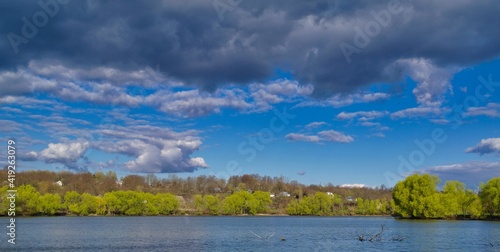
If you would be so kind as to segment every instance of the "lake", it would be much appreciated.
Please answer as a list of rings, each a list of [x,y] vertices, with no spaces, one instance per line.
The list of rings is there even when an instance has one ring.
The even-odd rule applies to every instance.
[[[301,217],[275,216],[211,217],[177,216],[175,217],[29,217],[16,219],[16,244],[12,245],[7,242],[8,218],[0,218],[4,229],[0,246],[0,251],[218,251],[393,251],[500,251],[500,222],[481,221],[399,220],[389,217]],[[356,233],[360,234],[373,235],[380,231],[382,224],[385,228],[380,241],[375,242],[359,242]]]

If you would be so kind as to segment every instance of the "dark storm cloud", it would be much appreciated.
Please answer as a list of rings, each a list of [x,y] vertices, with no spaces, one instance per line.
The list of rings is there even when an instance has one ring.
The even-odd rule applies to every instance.
[[[242,84],[269,79],[277,68],[290,72],[302,84],[312,84],[316,95],[351,91],[361,86],[376,82],[399,82],[404,74],[408,74],[407,65],[397,63],[402,59],[426,59],[435,67],[466,66],[497,57],[500,52],[500,33],[496,25],[500,22],[500,2],[491,0],[475,1],[470,0],[446,1],[293,1],[218,1],[226,3],[240,3],[222,10],[214,7],[214,1],[203,0],[189,1],[69,1],[50,7],[45,24],[42,13],[38,15],[38,28],[31,38],[25,38],[22,31],[26,21],[33,23],[33,17],[45,9],[35,1],[13,1],[0,4],[3,11],[0,17],[0,69],[13,70],[27,65],[32,60],[49,64],[60,64],[70,68],[90,69],[104,65],[125,71],[142,69],[159,65],[162,73],[174,79],[210,90],[228,83]],[[13,34],[26,39],[22,44],[12,47]],[[352,46],[349,56],[340,48],[341,43]],[[385,21],[377,21],[375,13],[386,13]],[[369,41],[354,40],[360,36],[358,27]],[[372,36],[365,35],[370,28]],[[42,2],[57,3],[51,0]]]

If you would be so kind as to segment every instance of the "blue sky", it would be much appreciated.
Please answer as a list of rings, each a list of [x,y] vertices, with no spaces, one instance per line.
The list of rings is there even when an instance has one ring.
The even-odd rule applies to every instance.
[[[226,178],[233,175],[252,174],[282,176],[307,184],[364,184],[368,186],[392,185],[412,172],[425,172],[439,175],[444,180],[461,180],[473,189],[491,177],[500,176],[500,73],[500,48],[496,28],[481,32],[481,24],[496,23],[498,3],[476,3],[471,1],[418,4],[410,1],[389,1],[383,4],[362,1],[356,4],[332,1],[330,5],[296,3],[280,9],[273,3],[244,1],[221,10],[209,3],[194,1],[184,6],[166,0],[165,5],[131,3],[112,13],[105,12],[116,3],[109,2],[65,3],[51,2],[49,11],[40,4],[22,1],[5,7],[12,9],[3,19],[2,59],[0,63],[0,140],[15,139],[18,150],[18,170],[116,171],[119,175],[154,173],[161,177],[174,173],[180,176],[214,175]],[[466,17],[483,17],[456,21],[453,12],[461,9]],[[46,23],[32,19],[40,12],[46,13]],[[140,6],[151,14],[145,16],[132,12]],[[0,163],[6,165],[6,153],[1,152]],[[455,29],[443,31],[451,21]],[[29,34],[30,24],[37,29]]]

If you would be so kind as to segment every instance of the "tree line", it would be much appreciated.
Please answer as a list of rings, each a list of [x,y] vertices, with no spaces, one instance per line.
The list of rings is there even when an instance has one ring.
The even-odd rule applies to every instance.
[[[18,173],[16,178],[17,190],[17,215],[61,215],[65,214],[78,215],[158,215],[181,214],[220,215],[243,214],[287,214],[316,215],[315,206],[308,207],[314,210],[295,213],[290,206],[299,202],[319,202],[309,200],[324,194],[335,195],[334,199],[335,205],[332,212],[322,212],[321,215],[339,215],[368,214],[373,212],[359,211],[353,200],[349,201],[345,198],[364,198],[365,202],[376,201],[387,202],[391,191],[383,186],[379,188],[346,188],[330,185],[304,185],[283,177],[272,177],[253,174],[249,175],[233,176],[226,180],[212,176],[204,176],[181,178],[174,175],[161,179],[151,174],[145,176],[129,175],[119,179],[114,172],[81,173],[42,171],[27,171]],[[5,214],[9,203],[7,198],[7,184],[4,183],[0,191],[0,214]],[[7,177],[6,170],[1,170],[0,175]]]
[[[88,172],[77,173],[66,171],[57,172],[40,170],[18,172],[16,179],[16,185],[32,185],[42,194],[48,193],[64,195],[68,191],[75,191],[81,194],[86,193],[93,195],[103,195],[108,192],[120,190],[126,190],[145,192],[154,194],[161,193],[169,193],[187,198],[199,194],[203,195],[208,194],[216,195],[223,194],[230,194],[241,190],[258,191],[266,191],[272,194],[278,194],[282,192],[288,192],[292,197],[299,198],[304,196],[313,195],[317,192],[329,192],[345,197],[362,198],[371,200],[385,198],[389,200],[391,196],[391,191],[383,185],[375,188],[353,188],[343,187],[329,183],[322,185],[304,185],[295,180],[291,180],[283,176],[277,177],[263,176],[255,174],[248,174],[232,176],[226,179],[203,175],[192,177],[182,178],[172,173],[165,178],[159,178],[155,174],[139,175],[129,175],[119,178],[115,172],[111,171],[105,173],[101,172],[92,173]],[[7,178],[7,170],[0,170],[0,178]],[[5,179],[0,186],[7,185]],[[62,182],[62,186],[57,185],[58,181]]]
[[[346,188],[330,185],[305,185],[279,177],[272,178],[267,176],[251,175],[234,176],[226,180],[209,176],[182,179],[175,176],[159,179],[154,176],[129,175],[119,180],[114,172],[102,173],[78,173],[39,171],[20,172],[16,178],[18,183],[16,203],[16,214],[21,215],[54,215],[58,214],[89,215],[157,215],[190,214],[208,215],[275,214],[329,216],[338,215],[392,215],[407,218],[470,218],[474,219],[487,218],[500,218],[500,178],[493,178],[481,186],[478,192],[467,189],[463,183],[456,181],[446,181],[440,191],[438,187],[440,181],[438,177],[427,174],[414,174],[399,182],[391,190],[382,186],[378,188]],[[7,195],[7,184],[0,188],[0,214],[5,214],[9,206]],[[184,190],[190,187],[189,194]]]
[[[59,194],[48,193],[41,195],[32,185],[23,185],[17,188],[16,199],[16,215],[57,215],[68,214],[84,216],[91,215],[169,215],[177,213],[179,209],[179,201],[176,196],[168,193],[162,193],[154,195],[150,193],[131,191],[117,191],[109,192],[101,196],[97,196],[86,193],[79,194],[77,191],[67,191],[62,198]],[[10,205],[7,195],[8,186],[0,187],[0,212],[5,214]]]
[[[493,178],[481,185],[478,192],[466,188],[464,183],[457,181],[446,181],[443,186],[441,192],[438,188],[440,181],[439,177],[427,174],[413,174],[402,181],[398,182],[392,191],[393,198],[395,206],[395,215],[405,218],[438,218],[457,219],[464,218],[479,219],[483,218],[498,219],[500,216],[500,177]]]
[[[41,194],[33,185],[23,185],[17,188],[16,201],[16,215],[32,216],[37,215],[77,215],[81,216],[94,215],[123,215],[140,216],[186,214],[211,215],[244,215],[267,214],[284,214],[273,207],[272,202],[283,197],[290,198],[289,196],[279,196],[272,198],[270,192],[260,191],[251,192],[242,190],[229,194],[209,195],[195,195],[186,202],[184,198],[168,193],[160,193],[156,194],[126,190],[108,192],[103,195],[93,195],[86,193],[81,194],[75,191],[68,191],[62,196],[56,193],[49,193]],[[339,195],[329,195],[320,191],[311,196],[305,196],[301,199],[291,199],[286,206],[286,214],[293,215],[359,215],[390,214],[390,209],[386,200],[363,200],[359,198],[357,204],[353,202],[344,202]],[[6,214],[10,204],[7,191],[9,186],[2,186],[0,190],[0,213]]]

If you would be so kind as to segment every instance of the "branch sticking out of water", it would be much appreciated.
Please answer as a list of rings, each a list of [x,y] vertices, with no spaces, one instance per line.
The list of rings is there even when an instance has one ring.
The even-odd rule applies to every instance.
[[[488,240],[484,239],[484,242],[488,245],[492,247],[494,247],[494,245]]]
[[[381,241],[381,236],[384,231],[385,225],[386,224],[382,225],[381,226],[381,230],[376,234],[370,237],[369,241],[371,242],[374,241]]]
[[[405,240],[406,239],[408,238],[406,237],[404,237],[400,235],[398,235],[398,236],[393,238],[392,240],[395,241],[399,241],[400,242]]]
[[[253,231],[249,230],[252,234],[261,239],[262,239],[262,237],[254,233]]]
[[[357,239],[360,241],[371,241],[369,242],[377,241],[381,241],[382,237],[381,237],[383,232],[385,231],[385,224],[383,225],[381,225],[381,230],[377,233],[373,235],[368,238],[365,237],[365,233],[364,232],[360,235],[356,230],[356,234],[358,237]]]
[[[273,236],[275,235],[275,232],[271,233],[273,234],[267,235],[264,237],[263,237],[259,235],[258,235],[252,231],[250,230],[248,231],[252,233],[252,234],[260,239],[263,239],[268,240]]]

